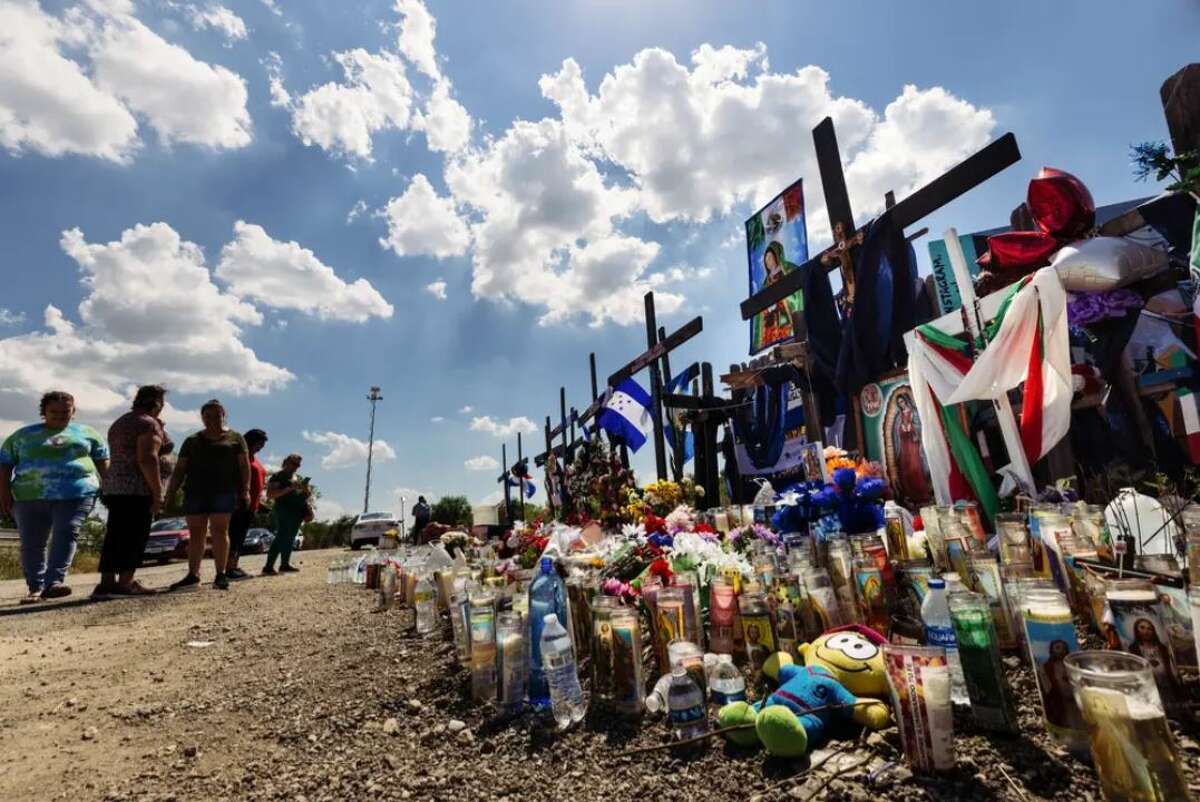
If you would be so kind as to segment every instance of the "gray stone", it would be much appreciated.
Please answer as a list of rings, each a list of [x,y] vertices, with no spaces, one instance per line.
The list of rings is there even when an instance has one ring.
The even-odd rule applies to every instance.
[[[392,717],[385,720],[382,726],[382,731],[388,735],[397,735],[400,731],[400,723],[397,718]]]

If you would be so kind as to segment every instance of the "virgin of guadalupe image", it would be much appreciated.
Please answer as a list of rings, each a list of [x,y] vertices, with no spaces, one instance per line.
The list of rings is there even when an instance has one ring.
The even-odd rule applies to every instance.
[[[903,386],[895,390],[889,397],[882,432],[889,481],[893,483],[897,496],[904,498],[917,505],[932,499],[933,494],[921,442],[921,425],[909,387]]]
[[[794,332],[791,311],[786,298],[777,302],[769,309],[763,312],[763,331],[762,342],[771,343],[792,338]],[[771,241],[762,256],[765,275],[763,286],[767,287],[777,282],[789,273],[800,268],[796,265],[787,261],[782,243],[778,241]]]

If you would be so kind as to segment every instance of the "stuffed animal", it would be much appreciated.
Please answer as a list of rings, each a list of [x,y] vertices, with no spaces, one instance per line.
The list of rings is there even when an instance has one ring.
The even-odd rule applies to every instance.
[[[778,681],[778,689],[753,706],[745,702],[737,702],[724,706],[719,712],[720,727],[754,723],[754,728],[727,733],[733,743],[750,746],[761,743],[770,754],[783,757],[799,757],[831,736],[850,735],[857,724],[876,730],[886,727],[889,721],[889,707],[886,703],[861,698],[884,696],[888,690],[881,646],[886,641],[879,633],[867,627],[852,625],[829,630],[816,640],[799,647],[805,665],[795,665],[787,653],[775,653],[764,666],[764,673]]]

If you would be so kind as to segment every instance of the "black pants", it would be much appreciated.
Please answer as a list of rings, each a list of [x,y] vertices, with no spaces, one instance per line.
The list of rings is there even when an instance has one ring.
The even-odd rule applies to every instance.
[[[150,495],[108,495],[103,498],[109,514],[99,565],[100,573],[121,573],[134,571],[141,565],[152,522]]]
[[[239,508],[232,513],[229,526],[229,553],[230,559],[235,559],[239,556],[244,545],[245,539],[253,520],[253,513],[247,508]]]

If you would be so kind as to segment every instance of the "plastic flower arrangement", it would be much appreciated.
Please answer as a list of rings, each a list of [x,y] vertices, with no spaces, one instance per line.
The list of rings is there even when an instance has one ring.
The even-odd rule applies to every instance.
[[[843,468],[834,472],[832,486],[837,495],[835,508],[843,530],[848,534],[858,534],[874,532],[884,525],[882,506],[882,498],[887,484],[881,479],[873,477],[859,477],[855,470],[848,468]]]
[[[533,527],[528,527],[514,532],[507,544],[514,552],[513,559],[517,565],[524,569],[530,569],[536,566],[549,541],[549,537],[543,533],[543,528],[540,523]]]
[[[775,497],[775,502],[777,509],[772,518],[772,525],[775,530],[782,533],[803,532],[834,510],[837,498],[831,487],[816,481],[809,481],[791,485]]]
[[[567,471],[568,507],[565,511],[565,521],[581,526],[590,521],[598,521],[606,530],[616,530],[623,524],[639,520],[641,514],[631,514],[627,503],[630,491],[637,489],[633,472],[623,467],[618,457],[598,438],[583,442]]]

